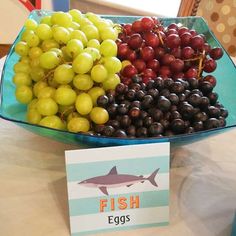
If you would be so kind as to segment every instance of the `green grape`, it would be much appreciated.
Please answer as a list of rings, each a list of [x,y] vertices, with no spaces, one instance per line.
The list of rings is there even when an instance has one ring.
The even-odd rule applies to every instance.
[[[43,68],[39,67],[33,67],[35,68],[31,68],[30,75],[30,76],[32,79],[32,80],[36,82],[44,78],[45,76],[45,70]]]
[[[106,69],[103,65],[98,64],[94,66],[91,71],[91,77],[93,80],[94,81],[98,83],[100,83],[104,81],[105,81],[106,77],[107,79],[108,73]]]
[[[96,39],[90,39],[87,44],[87,47],[90,47],[95,48],[99,50],[100,48],[100,42]]]
[[[93,61],[99,60],[101,57],[99,50],[95,48],[89,47],[86,48],[82,51],[88,53],[93,57]]]
[[[98,125],[105,124],[109,119],[109,115],[106,109],[105,109],[101,107],[94,107],[90,113],[90,119],[96,124],[100,124]]]
[[[52,23],[60,26],[66,27],[70,27],[70,26],[72,22],[72,16],[70,14],[63,12],[59,11],[54,13],[53,13],[51,17],[51,19]]]
[[[62,84],[66,84],[70,83],[73,79],[74,75],[74,72],[71,65],[63,64],[61,65],[60,65],[55,69],[54,74],[54,79],[57,83]]]
[[[24,56],[20,58],[20,62],[28,64],[30,63],[30,58],[28,56]],[[29,50],[29,52],[30,52],[30,51]]]
[[[107,79],[102,83],[103,87],[106,91],[110,89],[114,90],[116,87],[120,82],[120,77],[116,74],[113,74],[109,75]]]
[[[91,12],[88,12],[84,15],[94,24],[95,24],[100,21],[101,21],[101,18],[97,15]]]
[[[31,59],[30,64],[30,65],[32,68],[37,67],[41,66],[40,65],[40,57],[35,58]]]
[[[73,111],[69,113],[67,117],[67,122],[69,122],[72,118],[81,117],[78,112]]]
[[[26,28],[25,32],[24,30],[21,36],[21,40],[26,42],[26,38],[30,35],[35,33],[34,32],[33,30],[27,30]]]
[[[85,33],[80,30],[73,30],[75,31],[71,32],[71,39],[76,39],[80,40],[83,44],[84,48],[86,46],[88,41],[86,36]]]
[[[21,85],[17,87],[15,93],[16,99],[21,103],[25,104],[29,103],[32,99],[33,98],[33,94],[32,90],[29,86],[23,85]]]
[[[69,41],[68,42],[66,46],[66,49],[67,53],[71,58],[75,58],[76,56],[82,52],[83,48],[83,44],[80,40],[76,39],[72,39]]]
[[[104,64],[104,65],[106,68],[108,72],[108,73],[113,74],[117,73],[121,70],[122,66],[121,62],[118,58],[114,57],[105,57],[103,58]]]
[[[58,116],[54,115],[50,115],[45,117],[40,120],[39,125],[46,127],[60,130],[64,130],[66,128],[64,123],[63,122]]]
[[[29,123],[34,124],[39,124],[39,123],[42,118],[42,117],[36,109],[29,109],[27,112],[27,116],[26,118]]]
[[[85,26],[89,25],[93,25],[93,23],[88,19],[84,17],[85,18],[81,18],[79,22],[77,23],[79,23],[81,28],[83,28]]]
[[[77,133],[82,132],[88,132],[90,128],[90,123],[86,118],[80,117],[75,117],[71,119],[70,119],[67,125],[67,129],[71,132]]]
[[[18,55],[23,56],[27,56],[29,51],[29,47],[26,42],[21,41],[19,42],[15,45],[15,51]]]
[[[96,26],[92,25],[85,25],[87,26],[83,26],[81,30],[84,32],[88,40],[92,39],[96,39],[99,40],[100,38],[98,28],[97,30]]]
[[[51,98],[40,98],[39,100],[38,98],[37,107],[36,105],[37,110],[40,114],[44,116],[48,116],[55,115],[58,111],[58,106],[56,102]]]
[[[31,34],[26,37],[26,42],[29,47],[37,47],[39,45],[40,41],[39,37],[35,34]]]
[[[29,64],[22,62],[17,62],[14,66],[13,68],[15,73],[19,72],[30,73],[30,71],[31,69]]]
[[[118,37],[118,33],[117,30],[112,27],[104,27],[98,32],[100,32],[100,36],[102,40],[111,39],[115,41]]]
[[[59,64],[60,60],[56,53],[52,51],[47,51],[49,52],[45,52],[41,55],[39,59],[40,59],[40,66],[43,68],[48,69],[52,69],[54,68]]]
[[[74,90],[70,88],[61,87],[57,89],[54,96],[55,101],[59,104],[64,106],[68,106],[74,104],[76,99],[76,95],[77,96],[75,91]]]
[[[45,52],[50,50],[52,48],[59,48],[59,44],[53,39],[46,39],[48,40],[44,40],[41,45],[41,49]]]
[[[109,22],[106,22],[108,21],[104,19],[100,19],[100,21],[94,23],[98,29],[99,31],[99,32],[104,28],[106,27],[110,27],[111,26]]]
[[[34,99],[30,101],[31,102],[27,104],[27,111],[29,111],[31,109],[36,109],[37,105],[37,103],[38,99],[36,98],[34,98]]]
[[[32,83],[32,81],[29,75],[29,74],[23,72],[19,72],[15,74],[13,78],[13,81],[16,86],[25,85],[30,86]]]
[[[71,30],[78,30],[80,27],[79,23],[75,22],[76,21],[73,21],[70,27],[73,29]]]
[[[33,92],[36,97],[38,97],[38,95],[41,89],[42,89],[48,86],[48,84],[44,81],[39,81],[35,83],[33,87]]]
[[[103,88],[99,87],[95,87],[91,88],[88,92],[88,93],[92,99],[93,105],[96,106],[97,106],[97,98],[100,96],[105,94],[105,92]]]
[[[67,51],[66,46],[62,46],[64,47],[61,47],[62,54],[63,56],[63,60],[67,62],[71,62],[72,60],[72,58],[68,55]]]
[[[64,58],[63,57],[63,53],[61,49],[57,48],[52,48],[48,51],[52,51],[55,52],[60,59]]]
[[[65,88],[72,89],[72,87],[68,84],[62,84],[64,85],[59,85],[58,88]]]
[[[27,19],[25,22],[24,26],[25,26],[27,30],[35,30],[36,29],[38,25],[36,21],[32,19]]]
[[[70,33],[66,28],[59,26],[57,26],[53,31],[53,38],[60,44],[66,44],[70,39]]]
[[[77,73],[84,74],[90,71],[93,66],[93,58],[89,53],[83,52],[81,53],[74,59],[72,64],[73,70]]]
[[[80,90],[84,90],[84,91],[88,90],[93,87],[94,82],[93,81],[90,75],[86,74],[79,74],[74,77],[73,82],[74,87],[75,87]]]
[[[85,93],[82,93],[78,95],[76,99],[76,104],[75,102],[76,110],[77,110],[79,114],[84,115],[86,115],[90,113],[93,107],[93,104],[92,99],[89,94]]]
[[[108,39],[104,40],[101,44],[100,48],[100,52],[103,56],[108,57],[113,57],[114,55],[114,58],[117,54],[117,44],[115,43],[116,42],[110,39]]]
[[[54,97],[56,90],[55,88],[47,86],[48,87],[45,87],[39,90],[38,94],[38,98],[54,98]]]
[[[52,31],[50,26],[46,24],[39,24],[36,30],[36,33],[41,40],[44,40],[52,38]]]
[[[42,49],[39,47],[32,47],[31,49],[30,47],[29,53],[28,53],[30,58],[32,59],[37,58],[43,53]]]
[[[82,17],[83,19],[83,16],[81,12],[82,11],[80,11],[77,9],[72,9],[71,11],[70,9],[68,13],[72,16],[73,21],[77,22],[78,23],[79,22]]]
[[[41,18],[40,23],[42,24],[46,24],[50,26],[52,26],[51,17],[52,16],[45,16]]]

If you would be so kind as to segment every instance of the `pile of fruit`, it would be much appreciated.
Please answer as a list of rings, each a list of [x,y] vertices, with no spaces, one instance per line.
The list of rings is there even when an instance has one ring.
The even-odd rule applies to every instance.
[[[218,95],[213,90],[216,84],[216,78],[211,75],[203,76],[203,72],[210,73],[216,69],[217,65],[216,61],[222,57],[223,53],[222,48],[212,48],[206,41],[204,35],[198,34],[195,30],[173,23],[165,28],[157,18],[144,17],[130,24],[116,25],[110,20],[104,19],[92,13],[83,14],[79,11],[74,9],[67,13],[61,12],[56,12],[49,16],[42,17],[39,23],[29,18],[25,24],[25,28],[20,40],[15,47],[15,52],[21,57],[14,67],[15,74],[12,80],[16,86],[16,98],[20,103],[27,104],[27,122],[56,129],[67,130],[71,132],[114,137],[128,137],[133,138],[158,137],[189,133],[226,126],[227,110],[218,101]]]

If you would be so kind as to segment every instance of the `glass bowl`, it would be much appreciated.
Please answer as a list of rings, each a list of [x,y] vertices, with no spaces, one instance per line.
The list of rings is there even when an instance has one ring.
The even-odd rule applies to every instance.
[[[226,131],[236,126],[236,75],[236,68],[233,62],[225,50],[223,49],[224,53],[223,57],[217,62],[218,66],[214,73],[212,73],[217,79],[217,85],[214,90],[219,94],[219,100],[229,112],[229,114],[226,127],[223,127],[215,129],[188,134],[178,135],[168,137],[154,138],[137,138],[133,139],[127,138],[116,138],[97,136],[93,136],[85,134],[77,134],[66,131],[62,131],[31,124],[28,123],[25,118],[26,106],[18,103],[16,100],[14,95],[15,87],[12,81],[12,78],[14,74],[13,68],[14,64],[18,61],[19,57],[14,51],[14,45],[19,41],[24,28],[20,32],[10,50],[5,62],[2,74],[0,91],[1,95],[0,102],[0,117],[13,122],[34,133],[65,143],[76,144],[90,146],[105,146],[124,145],[150,143],[166,142],[167,141],[177,144],[187,144],[210,136],[219,133]],[[180,23],[185,26],[195,29],[197,32],[205,35],[208,42],[212,47],[222,47],[202,17],[182,17],[180,18],[160,18],[164,25],[168,25],[171,23]],[[110,19],[114,22],[119,23],[129,23],[141,17],[139,16],[110,16],[106,15],[101,17]],[[38,21],[41,16],[51,14],[51,12],[39,10],[37,10],[30,13],[29,17]]]

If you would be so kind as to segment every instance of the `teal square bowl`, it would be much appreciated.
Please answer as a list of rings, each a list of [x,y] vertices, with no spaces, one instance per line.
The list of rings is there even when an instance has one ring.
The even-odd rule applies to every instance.
[[[98,136],[93,136],[86,134],[77,134],[66,131],[62,131],[30,124],[25,120],[26,106],[18,103],[14,96],[15,87],[12,81],[14,74],[13,65],[19,60],[19,56],[14,51],[15,44],[19,41],[24,28],[19,33],[10,50],[5,62],[1,78],[0,97],[0,117],[13,122],[34,133],[65,143],[95,146],[105,146],[124,145],[150,143],[166,142],[167,141],[178,144],[187,144],[210,136],[219,133],[226,131],[236,126],[236,67],[227,52],[223,49],[224,53],[223,57],[217,62],[217,69],[212,73],[217,79],[217,83],[215,90],[219,96],[219,100],[229,112],[229,116],[227,118],[227,124],[225,127],[188,134],[184,134],[167,137],[155,138],[137,138],[133,139],[129,138],[118,138]],[[217,40],[202,17],[182,17],[180,18],[160,18],[165,27],[171,23],[179,23],[186,27],[195,29],[197,32],[205,35],[208,43],[213,47],[219,47],[223,48]],[[111,20],[116,23],[130,23],[141,17],[139,16],[112,16],[104,15],[103,17]],[[30,13],[29,18],[33,19],[37,21],[43,16],[51,14],[52,12],[37,10]]]

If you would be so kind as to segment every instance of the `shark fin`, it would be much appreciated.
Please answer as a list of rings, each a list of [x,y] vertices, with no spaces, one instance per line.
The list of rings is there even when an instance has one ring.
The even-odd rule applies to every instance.
[[[155,182],[155,178],[159,170],[159,168],[157,169],[146,179],[149,180],[152,185],[158,187],[157,183]]]
[[[99,188],[103,194],[104,193],[105,195],[109,195],[107,191],[107,188],[105,187],[99,187]]]
[[[117,171],[116,166],[114,166],[107,175],[117,175],[118,174]]]
[[[134,184],[131,184],[127,185],[127,187],[129,187],[133,185]]]

